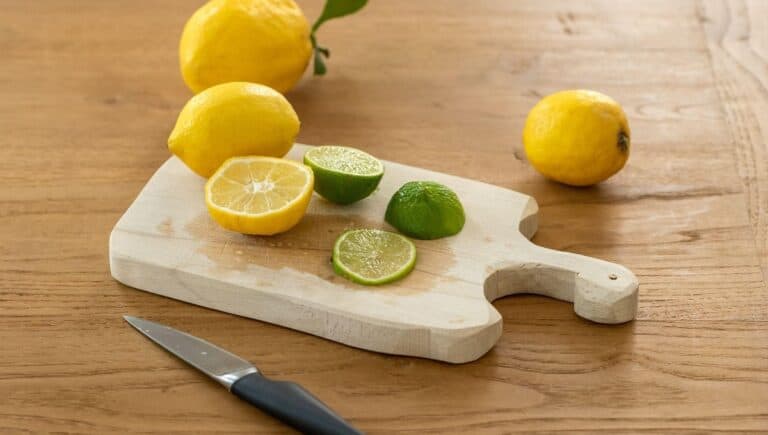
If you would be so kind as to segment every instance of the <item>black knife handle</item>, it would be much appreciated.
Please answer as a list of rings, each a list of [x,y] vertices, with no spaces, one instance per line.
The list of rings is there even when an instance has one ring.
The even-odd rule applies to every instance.
[[[252,373],[241,378],[232,385],[230,391],[237,396],[285,423],[306,434],[329,435],[362,435],[361,431],[357,430],[330,409],[318,399],[299,385],[292,382],[271,380],[257,373]]]

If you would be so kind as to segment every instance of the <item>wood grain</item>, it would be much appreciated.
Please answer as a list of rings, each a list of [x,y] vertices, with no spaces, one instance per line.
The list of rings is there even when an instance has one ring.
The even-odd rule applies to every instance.
[[[167,323],[214,342],[256,362],[267,375],[298,381],[363,430],[372,433],[549,433],[558,431],[624,433],[764,432],[768,426],[768,293],[766,282],[766,52],[765,3],[760,1],[498,1],[459,2],[374,1],[358,15],[326,24],[319,37],[333,52],[326,78],[308,79],[288,95],[302,121],[301,142],[355,145],[388,159],[492,183],[534,196],[541,206],[537,243],[622,263],[639,275],[641,287],[637,322],[615,328],[578,320],[569,304],[532,296],[507,297],[494,303],[505,325],[497,347],[479,361],[461,366],[370,353],[272,325],[212,311],[124,287],[109,277],[107,247],[109,231],[152,173],[168,156],[164,143],[180,108],[189,97],[177,69],[176,48],[182,25],[200,2],[44,0],[0,3],[0,253],[0,433],[80,432],[84,433],[179,432],[280,433],[289,432],[148,342],[121,321],[126,313]],[[572,189],[545,181],[525,163],[519,139],[526,112],[543,94],[572,87],[592,88],[613,96],[625,106],[633,132],[633,149],[627,168],[606,183],[593,189]],[[320,1],[300,1],[311,19],[319,14]]]
[[[768,29],[762,24],[768,16],[768,3],[761,1],[738,1],[728,2],[707,0],[702,3],[699,16],[704,25],[713,71],[735,151],[737,170],[745,189],[747,207],[763,272],[764,278],[768,278],[768,148],[768,96]]]

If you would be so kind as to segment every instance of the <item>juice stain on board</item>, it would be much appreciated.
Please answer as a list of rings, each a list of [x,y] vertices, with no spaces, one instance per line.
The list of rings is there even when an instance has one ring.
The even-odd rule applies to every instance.
[[[375,228],[393,231],[384,221],[378,222],[356,215],[344,215],[309,213],[292,229],[284,233],[271,236],[258,236],[239,234],[221,228],[204,212],[183,227],[194,238],[204,241],[198,251],[212,261],[219,272],[224,273],[233,271],[246,272],[251,264],[275,270],[290,269],[314,275],[330,283],[351,289],[384,291],[396,294],[411,294],[429,290],[441,281],[452,279],[442,275],[456,263],[453,253],[444,241],[416,241],[419,256],[415,270],[404,279],[391,284],[377,287],[361,286],[335,274],[331,262],[331,256],[334,242],[344,231],[361,228]],[[267,277],[254,276],[256,285],[266,285]]]

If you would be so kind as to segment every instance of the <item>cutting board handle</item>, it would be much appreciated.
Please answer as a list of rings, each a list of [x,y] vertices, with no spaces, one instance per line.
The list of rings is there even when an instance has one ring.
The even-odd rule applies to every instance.
[[[517,260],[505,261],[495,265],[494,270],[485,282],[485,294],[490,301],[509,295],[523,293],[536,294],[573,302],[575,313],[584,318],[598,323],[615,324],[633,320],[636,314],[639,283],[635,275],[629,270],[621,265],[581,255],[544,248],[525,240],[528,245],[514,251],[520,253]]]

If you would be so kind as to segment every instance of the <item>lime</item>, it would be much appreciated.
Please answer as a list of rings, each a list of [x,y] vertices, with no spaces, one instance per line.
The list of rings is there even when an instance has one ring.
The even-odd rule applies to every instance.
[[[465,217],[462,205],[457,195],[447,187],[439,183],[427,181],[413,181],[405,184],[393,195],[388,205],[385,217],[386,221],[403,233],[409,236],[420,239],[435,239],[456,234],[462,229],[465,222]]]
[[[340,204],[350,204],[369,196],[377,187],[384,173],[384,166],[379,160],[369,154],[354,148],[339,146],[320,146],[312,149],[304,155],[304,163],[312,169],[315,175],[315,191],[329,201]]]
[[[356,283],[367,285],[378,285],[388,283],[403,278],[413,269],[416,259],[416,249],[413,243],[404,236],[391,232],[375,229],[357,229],[345,232],[336,240],[333,250],[332,262],[336,273]]]

